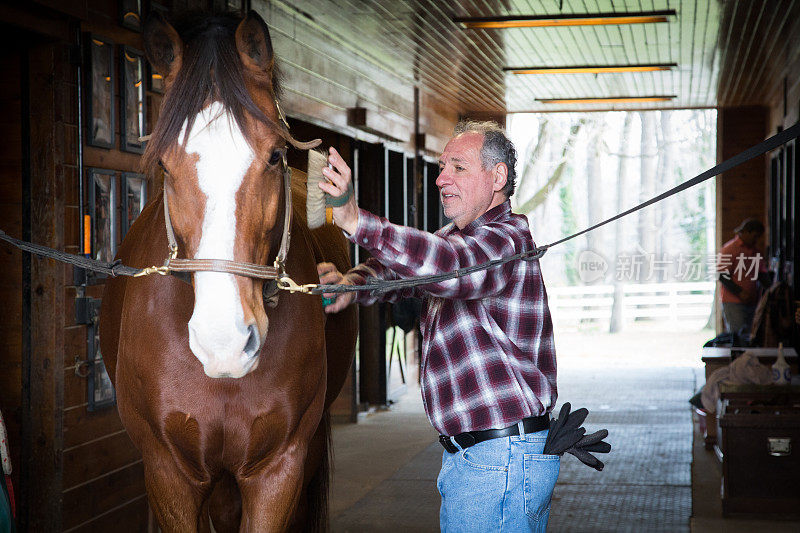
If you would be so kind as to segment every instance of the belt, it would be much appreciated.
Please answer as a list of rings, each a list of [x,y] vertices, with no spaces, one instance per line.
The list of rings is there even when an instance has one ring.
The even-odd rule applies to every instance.
[[[464,432],[451,437],[444,435],[439,435],[439,441],[448,453],[455,453],[460,450],[451,442],[454,441],[463,448],[467,448],[481,442],[497,438],[519,435],[519,426],[516,424],[500,429],[491,429],[478,431]],[[529,417],[522,420],[523,426],[526,433],[532,433],[548,429],[550,425],[550,419],[548,414],[539,416]]]

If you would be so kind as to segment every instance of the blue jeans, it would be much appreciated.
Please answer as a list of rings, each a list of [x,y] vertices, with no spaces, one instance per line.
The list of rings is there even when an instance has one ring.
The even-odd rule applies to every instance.
[[[549,516],[552,493],[559,473],[560,456],[542,454],[548,430],[525,435],[491,439],[454,453],[443,452],[442,465],[437,484],[442,500],[440,511],[440,531],[447,533],[456,532],[460,533],[517,532],[524,531],[545,532]]]

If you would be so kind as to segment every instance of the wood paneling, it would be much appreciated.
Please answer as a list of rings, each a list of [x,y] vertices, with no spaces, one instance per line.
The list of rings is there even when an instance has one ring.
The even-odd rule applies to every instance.
[[[72,511],[65,517],[64,528],[68,530],[81,524],[88,524],[92,519],[113,510],[123,502],[127,502],[144,494],[143,467],[141,461],[133,464],[94,481],[67,491],[64,495],[64,507]],[[143,517],[146,519],[146,509]],[[98,526],[94,525],[96,531]],[[142,516],[136,519],[141,520]]]
[[[98,411],[90,412],[85,407],[66,410],[64,414],[64,445],[66,449],[124,430],[121,420],[115,406],[111,406]],[[80,378],[68,369],[64,380],[76,379],[81,381],[86,390],[86,378]]]
[[[24,362],[23,374],[30,379],[22,385],[28,389],[29,402],[23,401],[23,420],[27,427],[24,434],[36,437],[25,443],[23,467],[23,488],[24,514],[21,520],[29,531],[52,531],[60,526],[61,448],[63,332],[59,315],[64,305],[61,266],[48,259],[32,258],[31,263],[31,342],[30,359]],[[35,242],[58,249],[63,246],[63,184],[56,179],[54,147],[56,143],[55,96],[59,82],[53,74],[53,64],[66,59],[66,44],[41,44],[29,50],[30,65],[31,239]]]
[[[105,438],[95,440],[87,444],[65,450],[63,457],[63,483],[64,491],[68,491],[72,487],[95,479],[140,460],[140,455],[138,451],[133,445],[126,432],[112,434]]]
[[[514,0],[501,3],[466,0],[445,3],[435,0],[344,0],[337,2],[310,0],[299,9],[289,2],[254,0],[253,5],[267,20],[287,77],[287,108],[296,113],[310,112],[341,126],[346,108],[357,105],[383,113],[406,128],[412,116],[409,87],[418,86],[423,100],[434,96],[435,104],[421,107],[421,123],[438,114],[452,118],[463,114],[532,111],[685,108],[752,105],[772,101],[781,90],[773,81],[783,79],[790,72],[786,68],[800,53],[800,3],[796,0],[767,0],[755,2],[718,2],[702,0],[585,0],[545,1]],[[453,22],[453,17],[565,14],[620,13],[672,9],[677,13],[665,23],[645,24],[468,30]],[[670,71],[632,73],[519,75],[502,71],[504,67],[657,64],[678,64]],[[543,104],[540,99],[633,96],[676,95],[672,101],[655,103],[563,105]],[[426,133],[445,134],[448,126],[434,121]]]
[[[148,530],[148,510],[146,496],[142,494],[113,508],[101,515],[96,516],[90,521],[67,531],[78,533],[106,533],[110,531],[117,533],[140,533]]]

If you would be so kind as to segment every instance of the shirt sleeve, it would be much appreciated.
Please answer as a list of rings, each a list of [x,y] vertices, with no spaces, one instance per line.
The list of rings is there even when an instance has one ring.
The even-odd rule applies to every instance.
[[[358,227],[350,240],[368,250],[379,263],[398,277],[405,278],[413,276],[440,274],[510,256],[531,249],[533,245],[529,231],[527,240],[521,229],[511,223],[501,221],[484,224],[468,234],[459,232],[440,236],[409,227],[392,224],[388,220],[360,209]],[[458,299],[474,299],[496,295],[504,289],[513,271],[513,261],[502,265],[475,272],[453,279],[421,286],[422,291],[434,296]]]
[[[374,278],[380,280],[394,280],[399,278],[397,273],[386,267],[373,257],[351,269],[345,275],[345,279],[354,285],[363,285],[368,278]],[[366,290],[355,292],[355,302],[363,305],[371,305],[377,302],[395,302],[405,298],[413,297],[418,295],[418,290],[412,286],[412,288],[390,291],[380,294],[374,294]]]

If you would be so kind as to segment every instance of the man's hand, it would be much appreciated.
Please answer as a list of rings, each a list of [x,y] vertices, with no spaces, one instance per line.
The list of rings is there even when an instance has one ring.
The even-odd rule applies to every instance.
[[[323,174],[328,181],[319,182],[319,187],[325,192],[334,197],[342,196],[352,189],[351,177],[352,173],[350,168],[332,146],[329,151],[328,161],[334,168],[323,167]],[[356,203],[355,194],[351,194],[350,198],[342,207],[332,207],[334,224],[352,235],[356,231],[358,220],[358,208]]]
[[[320,277],[320,284],[352,284],[345,276],[338,271],[335,265],[331,263],[324,262],[317,265],[318,273]],[[335,299],[332,303],[324,307],[325,313],[335,313],[340,311],[352,303],[355,297],[355,293],[351,292],[345,293],[324,293],[323,297]]]

